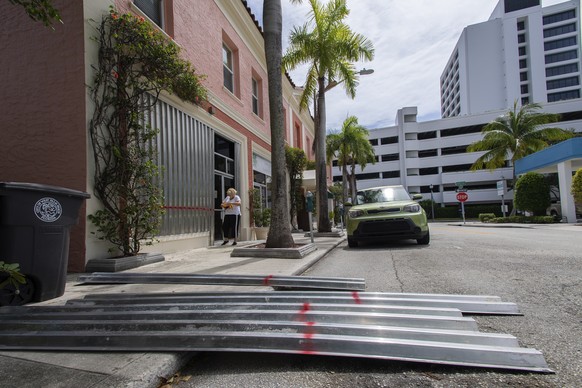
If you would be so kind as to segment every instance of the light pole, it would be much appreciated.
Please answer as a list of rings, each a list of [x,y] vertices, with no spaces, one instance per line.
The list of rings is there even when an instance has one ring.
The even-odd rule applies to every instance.
[[[433,222],[435,220],[434,207],[433,190],[433,184],[430,184],[429,186],[431,197],[431,212]]]
[[[504,176],[502,174],[501,178],[502,182],[502,192],[501,196],[502,206],[502,213],[504,218],[506,217],[506,213],[504,196],[506,188],[505,187],[506,184]]]
[[[330,90],[336,86],[345,81],[343,80],[339,81],[333,81],[329,82],[327,86],[325,88],[325,92],[329,91]],[[355,74],[362,75],[368,75],[374,73],[374,69],[369,69],[363,68],[362,70],[355,72]]]
[[[315,132],[318,133],[317,126],[319,125],[318,110],[318,91],[315,89],[313,97],[313,115],[316,121],[316,125]],[[325,87],[323,91],[324,93],[330,90],[336,86],[344,82],[345,80],[338,81],[330,81]],[[374,73],[374,69],[369,69],[363,68],[363,69],[355,72],[355,74],[362,75],[368,75]],[[319,140],[316,135],[316,141],[321,141],[325,142],[325,139],[321,139]],[[347,182],[342,182],[344,186]],[[317,182],[317,175],[316,180]],[[317,187],[316,190],[317,192]]]

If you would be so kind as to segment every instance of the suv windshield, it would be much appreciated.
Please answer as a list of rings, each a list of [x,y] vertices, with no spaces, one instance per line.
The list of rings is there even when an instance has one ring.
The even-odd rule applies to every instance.
[[[409,195],[406,190],[402,187],[383,187],[385,188],[372,189],[358,192],[356,198],[356,203],[357,205],[382,202],[401,201],[409,200],[411,199]]]

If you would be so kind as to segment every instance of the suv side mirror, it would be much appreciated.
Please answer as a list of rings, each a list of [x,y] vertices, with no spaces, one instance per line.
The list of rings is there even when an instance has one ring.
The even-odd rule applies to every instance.
[[[423,195],[421,194],[413,194],[412,196],[412,200],[421,200],[423,199]]]

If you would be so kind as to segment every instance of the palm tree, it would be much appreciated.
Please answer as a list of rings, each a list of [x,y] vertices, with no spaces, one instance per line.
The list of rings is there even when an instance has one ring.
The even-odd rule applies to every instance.
[[[555,127],[544,127],[547,125],[558,121],[560,115],[540,112],[541,104],[529,104],[519,107],[515,100],[513,109],[483,127],[482,132],[484,138],[468,146],[467,151],[472,152],[487,151],[476,160],[471,167],[472,171],[488,168],[492,170],[504,166],[506,160],[510,158],[513,166],[513,176],[515,176],[515,161],[545,148],[552,144],[573,137],[573,132]]]
[[[327,162],[330,163],[333,158],[337,157],[339,166],[342,172],[343,194],[343,201],[345,202],[348,196],[348,181],[349,185],[351,198],[355,198],[355,194],[357,191],[355,175],[356,164],[360,165],[362,171],[368,162],[375,163],[375,155],[374,150],[368,139],[369,132],[362,126],[358,124],[358,119],[354,116],[350,116],[344,121],[340,132],[330,133],[327,137]],[[351,168],[348,174],[348,164]]]
[[[325,92],[339,83],[343,83],[347,95],[354,99],[356,88],[358,84],[358,75],[352,62],[373,59],[374,53],[373,45],[362,35],[352,32],[348,25],[344,22],[349,13],[345,0],[331,0],[328,4],[323,4],[318,0],[309,0],[311,7],[309,22],[300,27],[295,27],[291,33],[289,47],[283,59],[283,65],[286,70],[291,70],[304,63],[310,63],[300,105],[306,109],[317,91],[317,100],[314,114],[315,120],[316,181],[318,224],[318,232],[329,232],[331,228],[327,198],[326,143],[326,123]]]
[[[291,231],[287,195],[287,178],[286,173],[284,121],[283,112],[282,83],[282,17],[281,0],[263,0],[263,32],[267,65],[271,139],[272,155],[271,159],[272,167],[272,180],[271,184],[272,200],[271,224],[266,242],[266,248],[288,248],[293,247],[294,242]]]

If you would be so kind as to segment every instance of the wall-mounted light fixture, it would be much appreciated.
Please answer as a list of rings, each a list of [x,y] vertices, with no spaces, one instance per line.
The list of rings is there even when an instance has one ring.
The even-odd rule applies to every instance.
[[[209,106],[207,110],[210,115],[214,115],[215,114],[215,110],[213,106],[211,106],[213,105]]]

